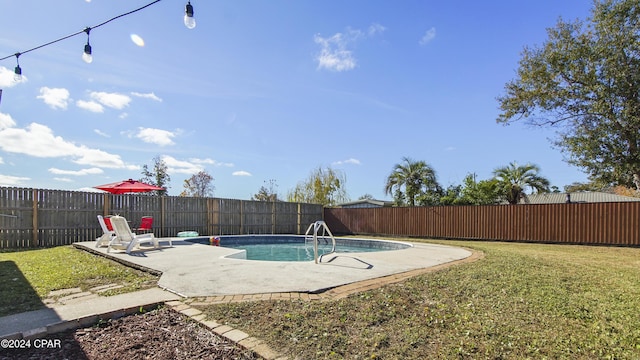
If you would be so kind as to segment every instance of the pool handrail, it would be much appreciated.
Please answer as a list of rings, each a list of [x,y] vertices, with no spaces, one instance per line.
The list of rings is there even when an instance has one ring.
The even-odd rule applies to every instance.
[[[312,228],[313,232],[314,254],[314,260],[317,265],[319,260],[321,261],[322,256],[328,254],[335,253],[336,245],[335,239],[333,235],[324,221],[316,221],[309,226],[305,234],[305,243],[309,237],[309,234]],[[324,253],[318,257],[318,231],[321,227],[323,232],[322,237],[326,237],[327,232],[332,241],[332,249],[329,253]]]

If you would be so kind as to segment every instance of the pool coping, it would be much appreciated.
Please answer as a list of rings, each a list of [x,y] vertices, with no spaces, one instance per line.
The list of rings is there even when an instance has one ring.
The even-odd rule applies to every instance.
[[[239,250],[186,242],[182,239],[172,238],[173,247],[164,246],[160,249],[147,248],[127,254],[123,252],[111,252],[107,254],[105,248],[95,248],[95,241],[76,243],[75,246],[109,258],[129,266],[160,275],[159,286],[184,297],[205,297],[239,295],[252,295],[278,293],[300,293],[313,294],[326,293],[332,289],[351,284],[430,268],[464,259],[472,256],[473,252],[462,248],[429,243],[402,241],[412,245],[410,249],[363,253],[335,254],[325,256],[326,260],[318,264],[312,262],[282,262],[230,259],[225,257]],[[167,239],[160,238],[162,245],[168,244]]]
[[[263,245],[289,245],[293,244],[298,245],[312,246],[308,236],[304,235],[282,234],[284,235],[264,234],[259,234],[255,235],[227,235],[215,237],[215,245],[235,250],[236,252],[225,256],[231,258],[245,260],[280,261],[291,261],[296,262],[315,261],[313,257],[305,260],[267,259],[248,258],[249,254],[249,250],[244,246]],[[358,237],[335,237],[336,253],[344,254],[370,252],[401,250],[413,247],[411,243],[402,241],[382,239],[374,239]],[[331,245],[329,236],[318,236],[322,239],[318,243],[318,248],[323,251],[318,253],[318,260],[321,261],[324,256],[330,256],[334,252],[325,252],[327,245]],[[214,243],[210,236],[196,236],[192,237],[185,237],[184,241],[192,242],[205,245],[214,245]],[[351,248],[349,251],[345,252],[344,246]],[[353,251],[358,248],[362,249],[362,251]]]

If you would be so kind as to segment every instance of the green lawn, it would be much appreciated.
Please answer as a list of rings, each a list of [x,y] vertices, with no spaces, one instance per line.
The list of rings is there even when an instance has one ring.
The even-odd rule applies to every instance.
[[[107,295],[132,291],[153,286],[157,283],[157,277],[151,275],[69,246],[63,246],[54,248],[11,252],[0,252],[0,316],[43,308],[42,300],[53,290],[79,287],[83,290],[98,286],[117,283],[123,285],[120,289],[110,291]]]
[[[443,358],[448,359],[640,359],[640,248],[595,247],[484,242],[439,241],[439,243],[463,246],[484,252],[485,257],[475,262],[455,266],[339,300],[317,301],[262,301],[209,306],[203,309],[210,319],[229,324],[267,342],[272,347],[294,358],[403,359]],[[87,288],[114,283],[125,284],[124,292],[153,285],[157,278],[97,256],[67,246],[48,249],[0,253],[0,316],[43,307],[41,300],[52,290],[74,287]]]
[[[345,299],[329,301],[267,301],[209,306],[204,309],[210,319],[229,324],[265,341],[274,348],[294,357],[304,358],[393,359],[461,358],[498,359],[640,359],[640,249],[482,242],[442,241],[438,243],[463,246],[485,252],[485,257],[478,261],[419,276],[400,283],[353,295]]]

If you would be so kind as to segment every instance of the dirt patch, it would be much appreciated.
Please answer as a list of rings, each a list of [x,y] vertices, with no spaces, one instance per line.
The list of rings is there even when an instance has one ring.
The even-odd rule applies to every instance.
[[[184,315],[166,308],[161,308],[147,313],[134,315],[101,323],[91,328],[87,328],[50,335],[43,340],[39,340],[36,348],[36,342],[32,340],[28,349],[11,350],[3,349],[0,359],[91,359],[250,359],[261,359],[257,355],[201,326]]]

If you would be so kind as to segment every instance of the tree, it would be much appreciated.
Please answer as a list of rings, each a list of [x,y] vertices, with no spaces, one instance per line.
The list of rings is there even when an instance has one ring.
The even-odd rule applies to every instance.
[[[468,174],[463,181],[463,185],[460,198],[457,204],[460,205],[464,204],[469,205],[490,205],[499,203],[502,198],[505,198],[504,192],[504,188],[501,184],[498,179],[481,180],[479,181],[476,180],[476,174]]]
[[[414,161],[407,157],[403,157],[403,162],[395,165],[391,173],[387,178],[385,186],[385,194],[393,194],[395,204],[399,206],[404,205],[406,200],[409,206],[415,206],[418,202],[422,205],[431,205],[439,199],[442,194],[442,190],[436,179],[436,174],[434,169],[424,161]]]
[[[165,190],[153,191],[148,194],[154,194],[159,196],[163,196],[167,194],[168,185],[170,181],[170,176],[168,173],[168,168],[165,162],[159,156],[153,157],[153,168],[151,171],[146,164],[143,167],[142,173],[143,177],[139,181],[165,188]]]
[[[318,167],[309,176],[306,180],[298,183],[296,187],[287,194],[287,201],[320,204],[326,206],[330,206],[349,201],[345,188],[346,184],[346,178],[344,174],[338,170],[335,170],[329,167],[326,168]]]
[[[439,205],[458,205],[460,204],[462,185],[449,185],[443,193],[439,200]]]
[[[516,78],[505,85],[506,94],[498,98],[501,112],[496,122],[507,124],[522,119],[533,125],[558,127],[559,132],[555,145],[568,155],[567,162],[586,170],[591,180],[612,185],[627,185],[640,189],[640,12],[640,3],[636,0],[605,0],[593,3],[592,16],[585,27],[581,21],[571,23],[560,20],[555,27],[548,30],[548,40],[540,47],[526,48],[522,54]]]
[[[252,196],[252,200],[259,201],[267,201],[272,202],[279,201],[276,188],[278,187],[275,180],[272,179],[268,181],[264,181],[265,185],[261,186],[257,194]]]
[[[443,195],[440,199],[440,205],[487,205],[498,204],[504,197],[503,195],[504,191],[497,179],[482,180],[476,181],[476,174],[468,174],[464,179],[462,185],[451,185],[445,190]]]
[[[190,179],[185,179],[183,185],[184,189],[180,196],[203,197],[212,197],[214,192],[215,188],[212,184],[214,178],[209,174],[205,171],[200,171],[189,178]]]
[[[606,190],[606,187],[604,187],[600,184],[591,181],[586,183],[576,182],[571,183],[573,184],[565,185],[564,187],[564,191],[568,193],[578,192],[591,191],[601,191]]]
[[[529,164],[522,166],[517,165],[515,161],[505,167],[497,168],[494,172],[495,177],[503,191],[504,199],[510,204],[518,204],[521,199],[526,196],[525,189],[529,188],[534,192],[549,192],[549,181],[537,174],[541,170],[535,165]]]
[[[611,193],[622,196],[635,197],[640,197],[640,195],[637,190],[632,189],[622,186],[619,185],[611,189]]]

